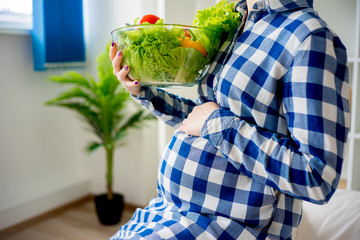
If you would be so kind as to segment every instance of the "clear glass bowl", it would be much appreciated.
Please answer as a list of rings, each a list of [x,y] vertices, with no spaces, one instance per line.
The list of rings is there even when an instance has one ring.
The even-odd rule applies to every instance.
[[[219,48],[221,35],[215,31],[210,29],[191,26],[171,24],[143,24],[128,26],[116,29],[111,32],[113,40],[117,45],[117,49],[123,53],[122,67],[126,65],[130,66],[129,78],[140,81],[142,86],[156,86],[160,87],[173,86],[192,86],[200,81],[206,73]]]

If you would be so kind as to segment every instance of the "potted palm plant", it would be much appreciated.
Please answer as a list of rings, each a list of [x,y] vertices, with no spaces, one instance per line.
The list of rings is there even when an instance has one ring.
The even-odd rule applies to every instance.
[[[46,102],[46,105],[58,106],[73,110],[79,114],[88,125],[97,138],[97,141],[89,143],[86,149],[89,153],[101,148],[105,149],[107,172],[106,177],[107,189],[107,193],[95,196],[95,202],[97,214],[99,219],[102,224],[109,225],[115,224],[120,221],[123,208],[123,196],[113,192],[113,168],[114,150],[123,143],[122,141],[130,128],[135,128],[143,126],[142,122],[146,120],[154,118],[152,114],[143,108],[139,108],[131,111],[127,108],[130,98],[129,94],[121,85],[113,73],[112,65],[107,53],[108,53],[109,43],[105,51],[98,56],[97,63],[97,68],[99,77],[99,81],[95,81],[91,76],[84,76],[76,72],[70,71],[65,73],[61,76],[51,76],[49,80],[64,85],[72,85],[69,89],[53,99]]]

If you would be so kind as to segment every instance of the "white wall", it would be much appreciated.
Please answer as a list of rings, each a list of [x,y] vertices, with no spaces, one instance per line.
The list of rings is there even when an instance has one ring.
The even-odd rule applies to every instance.
[[[0,227],[5,226],[9,219],[5,219],[4,211],[11,208],[16,210],[16,207],[56,192],[79,184],[89,189],[89,177],[84,167],[82,154],[79,150],[81,146],[81,139],[78,124],[70,113],[56,109],[45,107],[43,103],[57,94],[58,90],[55,86],[45,81],[50,73],[36,72],[32,71],[32,56],[31,39],[29,35],[18,35],[0,34],[0,115]],[[82,189],[64,201],[67,201],[85,194],[88,189]]]
[[[356,0],[349,0],[341,1],[341,6],[338,6],[340,1],[336,0],[314,0],[314,9],[319,12],[319,16],[323,18],[327,23],[340,37],[347,49],[349,54],[349,57],[353,57],[354,47],[354,35],[355,23],[354,18],[355,20],[356,8],[353,6],[356,6]],[[344,27],[344,22],[346,24]],[[339,20],[341,17],[341,21]]]
[[[105,163],[104,154],[101,150],[90,156],[83,151],[86,144],[92,137],[75,113],[65,109],[43,106],[45,101],[54,97],[62,90],[56,85],[47,81],[48,75],[59,75],[64,71],[33,72],[31,37],[29,34],[10,34],[0,33],[0,216],[0,230],[11,225],[42,213],[76,199],[89,193],[100,193],[105,191]],[[128,144],[123,148],[116,151],[114,175],[115,190],[124,194],[127,202],[144,205],[156,194],[156,173],[159,156],[156,145],[157,123],[153,121],[144,131],[132,130],[128,139]],[[84,0],[85,5],[86,31],[86,39],[88,68],[83,71],[88,72],[97,78],[95,59],[104,48],[106,43],[110,38],[110,31],[117,27],[123,26],[127,22],[132,22],[134,18],[144,13],[143,9],[156,11],[156,5],[151,1],[136,0],[130,1],[108,1]]]

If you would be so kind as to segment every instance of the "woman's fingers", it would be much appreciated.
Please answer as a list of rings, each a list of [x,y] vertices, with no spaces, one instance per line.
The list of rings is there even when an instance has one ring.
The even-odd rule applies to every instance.
[[[121,64],[120,66],[122,59],[122,53],[121,51],[117,51],[116,45],[113,41],[112,43],[109,51],[109,56],[112,62],[113,67],[113,71],[114,75],[118,75],[118,74],[121,69]]]
[[[113,41],[112,43],[109,50],[109,56],[111,60],[113,60],[116,54],[116,45]]]
[[[118,72],[117,77],[124,87],[134,95],[137,95],[140,90],[140,86],[139,81],[135,80],[130,80],[127,76],[130,70],[129,66],[126,65]]]
[[[117,75],[121,68],[120,64],[122,59],[121,52],[122,51],[117,51],[116,45],[113,41],[112,43],[109,52],[109,56],[112,62],[113,67],[113,71],[114,75]]]
[[[122,68],[121,67],[121,63],[123,55],[121,51],[117,51],[116,49],[116,45],[117,44],[113,43],[112,44],[109,51],[109,56],[112,61],[113,69],[113,73],[127,90],[133,94],[135,97],[139,92],[141,87],[139,83],[140,82],[136,80],[134,81],[128,78],[128,74],[130,70],[129,66],[127,65]]]
[[[125,65],[121,70],[117,72],[117,75],[116,75],[118,79],[122,82],[129,82],[127,81],[133,82],[127,78],[127,74],[128,74],[130,70],[129,66]]]
[[[113,70],[113,74],[122,82],[126,81],[124,80],[129,80],[127,77],[127,75],[129,71],[130,70],[128,66],[126,66],[123,68],[121,68],[122,55],[123,55],[121,51],[117,51],[116,48],[116,44],[113,42],[110,48],[109,55],[109,56],[112,61]]]
[[[118,51],[112,61],[113,68],[113,72],[116,76],[118,73],[121,69],[122,53],[121,51]]]

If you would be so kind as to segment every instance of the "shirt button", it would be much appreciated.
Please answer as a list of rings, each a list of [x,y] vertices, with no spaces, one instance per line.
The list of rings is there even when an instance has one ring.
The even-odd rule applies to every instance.
[[[256,17],[254,13],[251,17],[251,20],[255,20]]]

